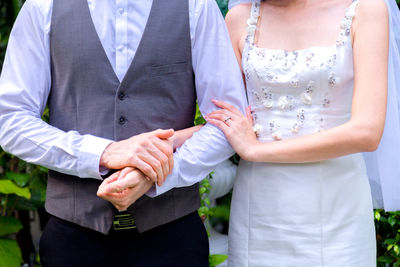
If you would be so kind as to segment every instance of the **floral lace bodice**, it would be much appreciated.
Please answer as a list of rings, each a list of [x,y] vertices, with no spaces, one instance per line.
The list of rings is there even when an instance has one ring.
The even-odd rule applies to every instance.
[[[254,43],[254,36],[259,15],[260,1],[256,0],[252,3],[251,16],[248,20],[248,34],[243,52],[243,59],[242,63],[246,81],[248,98],[250,103],[254,120],[254,129],[260,141],[281,140],[309,134],[331,128],[344,123],[350,119],[354,83],[352,45],[350,35],[352,22],[358,0],[353,0],[352,4],[346,9],[346,14],[342,21],[339,37],[334,45],[323,47],[314,47],[293,51],[259,48]]]

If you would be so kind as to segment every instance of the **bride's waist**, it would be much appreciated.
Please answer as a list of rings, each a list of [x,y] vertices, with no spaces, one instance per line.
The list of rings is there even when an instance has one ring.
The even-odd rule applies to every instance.
[[[366,168],[364,158],[362,153],[355,153],[331,159],[301,163],[279,163],[257,162],[253,162],[241,160],[239,166],[240,169],[250,169],[256,173],[262,173],[268,176],[270,175],[275,176],[277,173],[279,177],[281,177],[293,174],[293,176],[298,176],[304,174],[310,178],[313,176],[319,177],[327,175],[331,177],[333,172],[337,174],[342,173],[356,173],[359,175],[366,175]]]

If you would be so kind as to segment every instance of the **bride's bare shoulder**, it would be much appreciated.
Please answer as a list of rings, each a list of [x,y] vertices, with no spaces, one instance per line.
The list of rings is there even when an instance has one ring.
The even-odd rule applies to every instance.
[[[357,16],[362,18],[363,19],[368,19],[373,19],[377,17],[383,18],[388,17],[388,12],[386,4],[383,0],[362,0],[358,2],[357,11]]]
[[[227,14],[225,19],[228,26],[237,27],[241,28],[244,25],[246,25],[246,20],[250,17],[251,3],[242,3],[235,6],[231,9],[229,11]]]
[[[357,32],[361,32],[379,36],[383,32],[387,32],[389,25],[389,19],[388,10],[386,4],[383,0],[360,0],[357,6],[353,24],[353,30],[357,36]],[[361,35],[364,36],[364,34]]]

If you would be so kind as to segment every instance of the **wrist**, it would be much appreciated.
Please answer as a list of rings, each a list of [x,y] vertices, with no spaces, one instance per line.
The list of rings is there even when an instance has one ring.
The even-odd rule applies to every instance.
[[[244,160],[249,161],[256,162],[258,159],[258,153],[259,143],[257,140],[256,142],[250,145],[248,145],[245,147],[243,155],[240,155]]]
[[[110,147],[116,142],[111,142],[104,150],[100,158],[99,164],[99,168],[101,169],[104,168],[108,168],[109,156]]]

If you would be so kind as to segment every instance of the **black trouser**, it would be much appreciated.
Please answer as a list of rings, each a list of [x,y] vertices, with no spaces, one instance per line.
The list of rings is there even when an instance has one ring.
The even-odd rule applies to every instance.
[[[125,266],[134,267],[138,266],[143,267],[170,267],[204,267],[208,266],[208,255],[209,251],[207,234],[204,225],[196,212],[177,220],[140,234],[135,230],[128,230],[112,231],[110,235],[105,235],[52,216],[42,235],[40,242],[40,254],[42,266],[47,267],[112,266],[121,267]]]

